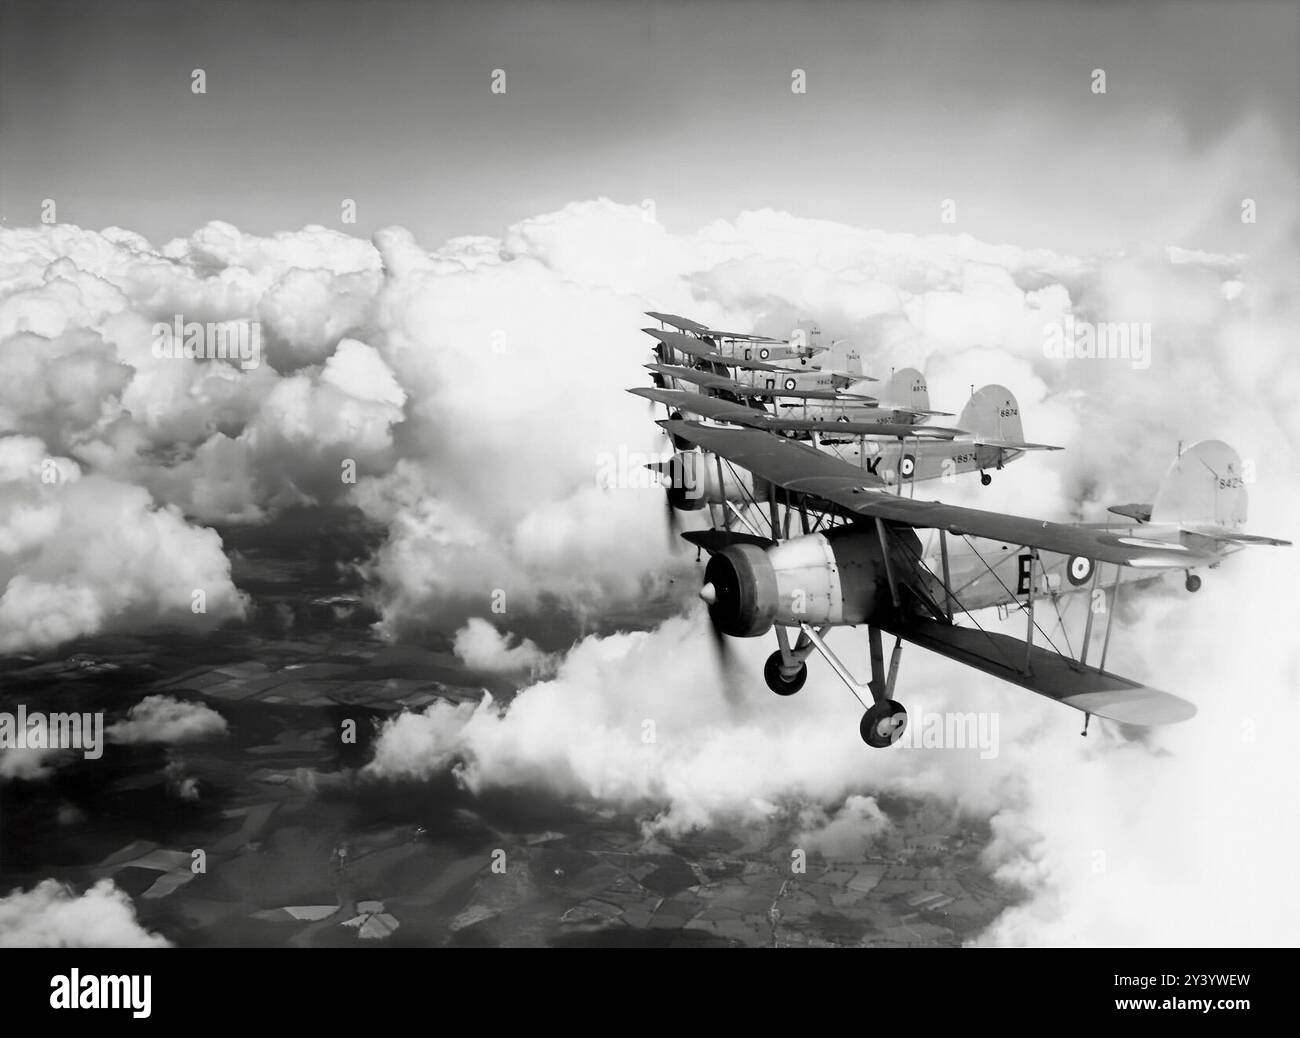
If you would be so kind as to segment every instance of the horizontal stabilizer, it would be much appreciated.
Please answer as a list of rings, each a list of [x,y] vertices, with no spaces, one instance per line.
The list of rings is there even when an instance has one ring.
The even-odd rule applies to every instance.
[[[999,440],[980,437],[976,437],[974,442],[979,445],[999,448],[1005,450],[1031,451],[1038,450],[1054,451],[1065,449],[1060,446]]]
[[[920,618],[910,618],[902,623],[881,625],[884,630],[938,654],[1087,713],[1131,725],[1150,726],[1186,721],[1197,713],[1194,704],[1173,695],[1075,661],[1043,646],[1028,648],[1023,640],[1007,635],[954,626]]]
[[[1215,526],[1185,524],[1180,528],[1185,532],[1210,539],[1219,542],[1249,545],[1290,546],[1292,542],[1285,540],[1233,530]]]
[[[1151,503],[1127,503],[1109,506],[1108,511],[1124,517],[1133,519],[1140,523],[1150,522],[1152,507]]]
[[[836,376],[861,382],[876,382],[881,381],[877,377],[866,375],[858,371],[843,370],[824,366],[816,369],[822,374]]]

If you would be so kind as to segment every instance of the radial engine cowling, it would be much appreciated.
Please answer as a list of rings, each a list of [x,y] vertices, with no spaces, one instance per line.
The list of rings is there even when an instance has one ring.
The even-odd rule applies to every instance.
[[[890,602],[879,540],[871,527],[846,526],[821,534],[798,537],[765,549],[749,544],[732,545],[710,557],[700,596],[708,603],[713,622],[723,633],[738,637],[763,636],[774,623],[792,627],[804,622],[815,626],[865,623],[874,616],[880,604]]]

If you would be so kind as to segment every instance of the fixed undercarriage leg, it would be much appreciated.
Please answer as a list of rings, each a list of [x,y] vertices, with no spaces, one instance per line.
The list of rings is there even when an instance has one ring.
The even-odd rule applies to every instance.
[[[775,627],[779,649],[770,655],[765,664],[764,671],[765,680],[771,690],[779,695],[792,695],[804,686],[807,676],[806,658],[813,650],[813,642],[802,630],[794,646],[790,644],[788,630],[779,625]]]
[[[902,639],[898,638],[891,654],[889,668],[885,670],[881,630],[874,626],[868,626],[868,632],[871,664],[871,679],[865,684],[858,682],[825,643],[823,633],[804,623],[801,627],[803,635],[822,656],[860,702],[866,705],[865,695],[870,694],[872,701],[860,722],[860,734],[864,741],[875,749],[889,746],[900,738],[907,724],[906,709],[892,697],[901,658]]]

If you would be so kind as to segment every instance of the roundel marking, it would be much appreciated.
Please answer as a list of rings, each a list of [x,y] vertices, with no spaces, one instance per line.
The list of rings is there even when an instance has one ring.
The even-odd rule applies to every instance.
[[[903,478],[911,478],[915,470],[915,464],[914,457],[910,455],[904,455],[900,464],[900,471]]]
[[[761,348],[759,352],[760,359],[765,360],[769,359],[770,353],[769,349],[765,348]]]
[[[794,378],[787,378],[784,383],[784,388],[787,390],[791,390],[795,389],[797,383]]]
[[[835,420],[839,422],[846,423],[850,421],[849,417],[846,415],[841,415]]]
[[[1067,563],[1067,577],[1072,585],[1079,586],[1087,582],[1092,576],[1094,565],[1092,560],[1081,556],[1071,556]]]

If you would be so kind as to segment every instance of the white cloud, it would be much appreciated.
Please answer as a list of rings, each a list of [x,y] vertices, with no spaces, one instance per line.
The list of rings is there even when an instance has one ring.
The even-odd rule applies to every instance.
[[[478,617],[471,617],[456,634],[452,650],[471,668],[484,671],[506,673],[530,673],[535,676],[540,671],[550,670],[556,664],[554,657],[544,652],[529,638],[513,639],[508,635],[498,631],[490,622]]]
[[[109,726],[106,731],[110,741],[125,744],[148,743],[185,743],[225,735],[228,731],[227,721],[218,713],[204,704],[179,700],[163,695],[150,695],[131,707],[126,718]]]
[[[229,565],[215,532],[190,526],[175,507],[157,508],[146,491],[100,475],[83,475],[66,459],[47,459],[41,441],[23,437],[0,438],[0,593],[0,651],[52,647],[73,638],[143,623],[175,623],[205,629],[244,613],[245,602],[231,582]],[[204,596],[205,613],[193,612],[197,591]]]
[[[1300,369],[1289,362],[1297,320],[1291,228],[1260,224],[1260,247],[1245,258],[1158,249],[1082,258],[952,236],[886,234],[762,209],[676,235],[635,208],[597,199],[524,221],[497,238],[459,238],[430,253],[399,227],[364,242],[319,227],[262,238],[214,223],[158,251],[131,233],[58,227],[0,233],[0,369],[12,388],[0,391],[0,468],[19,488],[0,509],[0,633],[11,647],[54,644],[77,633],[174,617],[189,604],[176,590],[202,579],[230,617],[240,612],[216,540],[183,519],[256,521],[289,502],[350,501],[387,526],[387,540],[367,569],[386,634],[461,627],[505,592],[507,629],[557,606],[578,615],[644,617],[648,600],[687,599],[697,579],[689,553],[669,553],[658,493],[596,486],[601,456],[666,449],[643,405],[621,389],[646,383],[645,309],[678,311],[717,326],[784,334],[800,316],[862,346],[876,375],[907,364],[927,371],[934,407],[959,412],[972,383],[1006,382],[1021,401],[1026,437],[1069,449],[1009,466],[987,490],[969,482],[942,491],[952,501],[1046,517],[1099,517],[1105,504],[1147,500],[1180,439],[1225,438],[1253,463],[1252,528],[1288,537],[1300,508],[1293,449],[1300,440]],[[903,695],[927,709],[997,709],[1002,720],[999,758],[929,751],[870,753],[858,742],[854,704],[818,665],[800,696],[779,701],[760,690],[766,642],[735,647],[749,693],[737,703],[723,695],[700,616],[581,643],[507,706],[435,707],[394,720],[380,741],[373,773],[416,776],[455,766],[469,789],[517,785],[638,805],[666,828],[808,810],[847,848],[877,823],[863,805],[882,790],[942,797],[994,819],[990,866],[1026,887],[1028,905],[1001,918],[987,938],[1007,943],[1169,940],[1277,943],[1298,931],[1283,864],[1294,859],[1295,651],[1275,633],[1295,626],[1295,605],[1274,591],[1294,584],[1294,551],[1246,554],[1208,575],[1201,595],[1142,599],[1115,667],[1196,700],[1200,718],[1137,743],[1101,728],[1078,740],[1074,714],[915,650],[905,652]],[[270,363],[248,372],[221,363],[155,362],[149,352],[149,326],[178,312],[198,320],[262,319]],[[1152,366],[1053,359],[1043,353],[1044,324],[1064,317],[1152,324]],[[480,659],[533,659],[534,650],[478,628]],[[45,452],[60,454],[60,499],[30,480]],[[1231,920],[1186,910],[1223,896],[1224,876],[1237,876]],[[361,482],[350,488],[337,478],[342,455],[357,458]],[[834,636],[854,665],[866,669],[861,647],[849,633]],[[42,355],[66,373],[55,381],[38,362]]]
[[[103,879],[79,896],[70,887],[48,878],[28,891],[15,889],[7,896],[0,897],[0,948],[98,948],[167,947],[171,943],[161,936],[147,931],[137,922],[131,899],[109,879]]]

